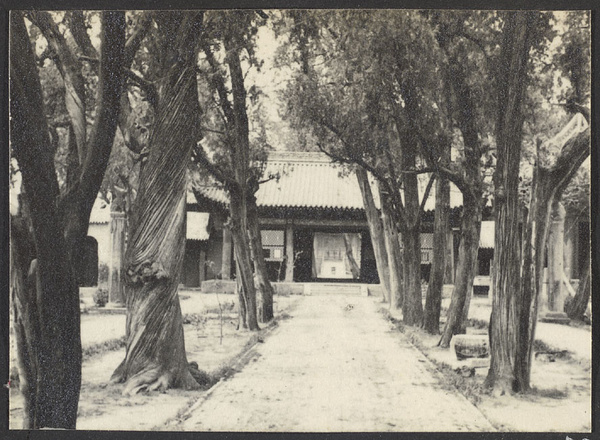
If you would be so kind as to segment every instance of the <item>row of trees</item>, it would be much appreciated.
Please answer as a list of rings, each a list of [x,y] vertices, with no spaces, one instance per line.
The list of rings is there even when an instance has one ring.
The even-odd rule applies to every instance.
[[[25,403],[24,428],[75,428],[81,373],[81,346],[79,324],[78,266],[92,206],[99,192],[111,193],[115,202],[129,212],[127,252],[122,267],[127,308],[127,355],[113,374],[112,381],[125,383],[123,393],[172,387],[196,388],[200,386],[190,373],[186,357],[181,313],[177,292],[185,242],[186,171],[192,155],[230,193],[231,221],[241,285],[240,291],[241,325],[254,330],[272,318],[272,289],[266,277],[262,255],[254,195],[258,189],[264,141],[251,148],[242,62],[251,62],[256,20],[264,20],[264,14],[253,11],[222,13],[187,12],[85,13],[76,11],[64,13],[11,13],[11,149],[22,179],[20,212],[11,222],[11,276],[21,382]],[[260,281],[260,306],[257,312],[252,263]],[[204,131],[221,137],[208,139],[208,145],[200,145]],[[110,160],[111,173],[102,181]],[[99,34],[93,22],[100,18]]]
[[[288,90],[288,119],[297,127],[309,126],[319,148],[334,160],[356,168],[379,268],[392,307],[402,308],[405,324],[422,326],[431,333],[438,334],[449,204],[448,181],[462,192],[463,199],[456,278],[451,303],[439,345],[448,346],[453,335],[464,332],[477,261],[482,211],[488,196],[492,195],[496,228],[493,285],[494,296],[490,338],[493,357],[487,383],[501,391],[528,391],[544,251],[552,206],[559,202],[565,189],[589,153],[589,15],[573,12],[562,16],[537,12],[403,11],[301,11],[284,15],[290,43],[285,60],[297,62],[298,68]],[[435,254],[423,313],[420,280],[420,220],[433,180],[437,178],[434,229]],[[528,152],[535,168],[527,208],[519,204],[519,167],[526,138],[537,138],[538,152]],[[541,114],[550,115],[549,102],[561,100],[561,118],[552,117],[553,126],[541,128],[555,133],[566,126],[554,139],[533,124]],[[380,213],[375,207],[366,172],[374,177],[379,187]],[[418,174],[430,174],[429,182],[419,195]],[[552,83],[558,77],[567,84],[559,95]],[[557,37],[561,39],[558,51],[549,49]],[[451,148],[460,151],[457,159],[451,161]],[[568,29],[559,37],[555,30],[556,26]],[[566,124],[565,119],[574,116],[573,122]],[[523,234],[515,233],[523,223]]]
[[[449,208],[449,181],[463,193],[459,261],[450,310],[440,343],[447,346],[453,334],[464,331],[477,256],[481,215],[493,171],[496,247],[489,384],[500,390],[527,391],[543,251],[551,209],[589,152],[589,131],[580,119],[588,119],[589,81],[588,16],[576,12],[565,15],[561,49],[550,53],[554,16],[535,12],[307,11],[263,12],[262,11],[45,13],[11,14],[11,148],[23,181],[21,210],[11,223],[11,277],[22,388],[25,399],[25,428],[75,427],[81,372],[77,272],[92,205],[99,191],[118,192],[118,186],[137,186],[135,204],[129,203],[128,245],[123,267],[127,314],[127,353],[112,380],[125,383],[124,392],[171,387],[198,388],[188,369],[177,289],[183,258],[187,167],[203,170],[207,177],[227,190],[239,285],[240,327],[255,330],[273,317],[272,288],[265,274],[255,195],[264,178],[263,166],[269,146],[259,108],[262,97],[256,85],[246,85],[248,68],[260,72],[262,61],[256,56],[259,27],[272,23],[281,43],[279,62],[292,70],[289,86],[282,97],[288,122],[333,159],[354,168],[361,189],[379,271],[391,306],[402,309],[405,322],[438,334],[445,252],[436,252],[424,310],[420,282],[420,232],[425,200],[436,185],[434,247],[445,250]],[[555,98],[552,87],[535,86],[557,75],[566,80],[565,110],[580,115],[579,131],[566,136],[567,144],[552,148],[540,141],[527,216],[519,216],[518,169],[524,139],[539,135],[531,121],[545,111],[544,102]],[[136,169],[128,176],[118,165],[124,156]],[[429,175],[424,191],[418,183],[421,173]],[[522,237],[514,233],[520,220],[524,225]],[[100,32],[95,36],[93,22],[100,19]],[[451,149],[459,150],[458,160],[451,160]]]

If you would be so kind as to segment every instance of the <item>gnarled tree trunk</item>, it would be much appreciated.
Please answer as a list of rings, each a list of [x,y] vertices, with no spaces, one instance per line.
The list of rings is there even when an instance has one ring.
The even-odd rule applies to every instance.
[[[112,381],[125,382],[124,394],[132,394],[144,389],[165,389],[169,387],[192,389],[200,387],[189,372],[185,349],[182,318],[178,295],[178,286],[183,263],[185,240],[185,218],[186,168],[193,148],[201,136],[196,123],[200,116],[195,68],[195,40],[201,31],[202,13],[160,12],[156,17],[168,53],[178,53],[177,61],[165,67],[164,76],[159,86],[159,99],[154,126],[149,143],[149,156],[140,177],[140,185],[129,233],[129,242],[125,257],[125,292],[127,308],[127,349],[125,358],[113,374]]]

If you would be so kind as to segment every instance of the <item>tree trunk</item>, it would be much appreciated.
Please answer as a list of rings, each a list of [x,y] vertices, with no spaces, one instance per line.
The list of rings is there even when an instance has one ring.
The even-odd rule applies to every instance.
[[[401,235],[403,246],[403,284],[405,293],[403,307],[403,320],[405,324],[413,326],[421,325],[423,317],[423,310],[420,274],[421,254],[420,232],[419,228],[411,229],[406,228]]]
[[[419,187],[417,175],[413,173],[406,173],[403,180],[406,224],[400,229],[403,246],[403,257],[402,261],[403,271],[404,292],[403,319],[405,324],[415,326],[422,325],[423,315],[423,308],[421,284],[421,260],[420,215],[421,210],[418,191]],[[414,168],[416,164],[416,150],[410,145],[411,135],[403,134],[402,145],[408,146],[402,150],[402,163],[403,169]]]
[[[517,305],[521,287],[520,259],[519,223],[518,191],[519,169],[523,122],[523,100],[526,86],[528,53],[531,45],[531,30],[536,12],[508,12],[506,16],[496,81],[498,105],[497,110],[496,139],[498,154],[497,166],[494,174],[495,194],[495,246],[493,288],[494,295],[490,327],[490,367],[486,381],[487,385],[494,388],[496,393],[501,393],[526,390],[529,385],[516,378],[514,372],[517,349],[517,333],[521,317]]]
[[[438,345],[442,347],[448,347],[453,335],[465,333],[464,323],[468,316],[469,300],[472,293],[473,282],[476,270],[479,245],[481,222],[482,200],[480,191],[471,191],[463,193],[463,207],[458,258],[455,283],[445,325]]]
[[[185,217],[186,169],[192,150],[200,136],[195,125],[188,122],[198,120],[201,114],[198,102],[195,63],[194,40],[200,31],[202,15],[162,12],[157,17],[160,21],[159,29],[169,38],[171,49],[179,54],[176,62],[168,67],[159,87],[159,101],[154,125],[150,140],[148,160],[140,176],[140,185],[129,233],[129,242],[125,257],[125,292],[127,308],[127,346],[126,357],[113,374],[112,381],[125,383],[123,394],[133,394],[144,389],[152,390],[172,387],[190,389],[197,389],[199,385],[189,372],[185,349],[182,318],[178,295],[178,286],[183,262],[185,242]]]
[[[262,323],[268,323],[273,317],[273,302],[274,290],[268,278],[267,266],[264,257],[263,252],[262,239],[259,224],[255,195],[249,195],[247,202],[248,228],[253,254],[253,259],[255,272],[257,279],[259,292],[258,307],[258,320]]]
[[[257,318],[256,289],[255,289],[252,266],[252,261],[248,234],[246,198],[242,196],[242,191],[237,188],[230,188],[229,192],[230,200],[230,226],[236,259],[237,269],[236,277],[238,281],[238,292],[241,292],[240,305],[241,328],[247,328],[252,331],[256,330],[260,330]],[[245,315],[245,320],[242,313],[242,310]],[[239,288],[241,282],[241,291]]]
[[[588,260],[582,277],[581,277],[579,286],[576,294],[566,306],[566,312],[570,319],[574,320],[583,321],[590,297],[590,265]]]
[[[23,197],[31,227],[31,234],[37,254],[24,258],[19,248],[24,245],[18,235],[11,239],[12,244],[20,255],[12,264],[16,327],[17,347],[25,399],[24,429],[54,428],[75,429],[81,377],[81,354],[79,296],[75,268],[76,257],[81,240],[86,234],[91,208],[98,192],[111,148],[116,126],[111,118],[118,114],[118,102],[123,84],[122,64],[125,32],[124,12],[103,12],[101,39],[102,48],[97,100],[97,114],[79,178],[74,187],[61,198],[55,173],[53,152],[48,134],[38,73],[26,28],[21,13],[13,11],[11,15],[10,58],[10,76],[11,148],[22,172]]]
[[[367,172],[361,167],[357,167],[356,174],[363,201],[365,211],[376,262],[380,282],[383,289],[383,301],[385,302],[390,290],[390,272],[381,217],[375,206],[374,199],[368,179]]]
[[[386,199],[380,190],[380,199],[381,203],[382,223],[389,270],[389,295],[390,307],[398,310],[403,307],[404,297],[402,282],[403,278],[402,267],[402,258],[400,248],[398,232],[389,212],[389,208]]]
[[[359,280],[360,276],[360,270],[359,266],[356,261],[353,254],[350,238],[349,238],[348,234],[344,233],[343,238],[345,248],[346,256],[350,269],[353,279]]]
[[[515,373],[518,383],[524,384],[522,391],[529,389],[533,348],[538,312],[539,295],[542,289],[542,279],[545,250],[550,228],[550,220],[553,204],[559,201],[564,190],[589,153],[590,131],[586,130],[568,140],[562,149],[553,166],[549,168],[540,166],[544,159],[540,155],[539,147],[537,153],[537,160],[532,181],[529,209],[524,231],[522,265],[521,269],[522,287],[518,302],[518,307],[521,316],[517,336],[517,350],[515,364]]]
[[[446,264],[449,219],[450,197],[450,188],[449,181],[441,175],[436,182],[436,197],[433,242],[433,258],[426,297],[423,326],[424,330],[431,334],[439,334],[439,322]]]

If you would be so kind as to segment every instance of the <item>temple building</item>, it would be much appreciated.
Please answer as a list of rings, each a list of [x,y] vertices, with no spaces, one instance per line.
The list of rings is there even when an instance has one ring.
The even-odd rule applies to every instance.
[[[276,152],[270,155],[265,168],[265,175],[278,175],[278,177],[261,185],[256,195],[262,236],[263,250],[271,280],[289,282],[350,282],[378,284],[379,278],[358,182],[354,173],[334,163],[323,153]],[[228,218],[227,193],[215,185],[196,186],[188,192],[187,239],[183,285],[197,288],[204,280],[219,279],[231,279],[236,276],[231,235],[224,225]],[[423,276],[428,278],[433,249],[432,223],[435,195],[431,194],[426,203],[423,224],[421,261]],[[458,224],[463,195],[453,186],[451,193],[452,222]],[[452,239],[447,250],[451,256],[456,253]],[[453,275],[453,262],[451,257],[448,271]],[[447,232],[452,236],[452,229]]]

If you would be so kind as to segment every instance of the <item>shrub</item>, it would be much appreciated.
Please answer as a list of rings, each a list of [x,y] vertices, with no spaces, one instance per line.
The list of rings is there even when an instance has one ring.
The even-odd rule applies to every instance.
[[[98,284],[105,284],[108,282],[109,274],[109,268],[107,264],[103,263],[99,263],[98,268]]]
[[[93,300],[95,304],[99,307],[104,307],[108,301],[109,296],[108,294],[108,290],[103,287],[99,287],[93,295]]]

